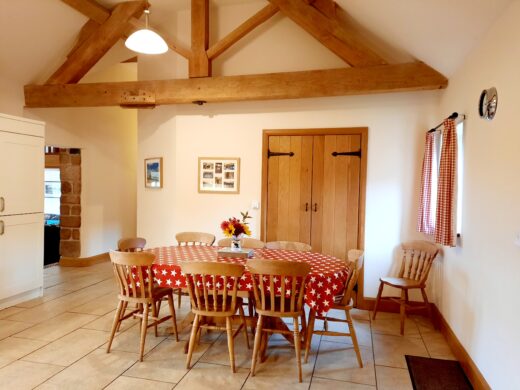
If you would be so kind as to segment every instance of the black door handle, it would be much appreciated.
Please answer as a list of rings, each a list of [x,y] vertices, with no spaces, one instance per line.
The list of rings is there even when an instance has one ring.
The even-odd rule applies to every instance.
[[[307,201],[305,204],[305,210],[307,213],[309,206],[308,202]]]
[[[314,212],[317,212],[317,203],[315,203],[314,206]]]

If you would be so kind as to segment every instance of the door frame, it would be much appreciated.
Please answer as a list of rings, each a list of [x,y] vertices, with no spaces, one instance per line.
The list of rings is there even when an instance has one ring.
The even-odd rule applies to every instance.
[[[270,136],[308,136],[331,135],[360,135],[361,139],[361,152],[359,190],[358,227],[358,249],[364,250],[365,222],[366,189],[368,138],[368,127],[351,127],[349,128],[318,128],[296,129],[264,129],[262,137],[262,177],[261,200],[261,216],[260,237],[263,241],[266,236],[267,212],[267,196],[268,174],[268,149]],[[363,266],[358,281],[358,299],[357,306],[364,306],[364,268]]]

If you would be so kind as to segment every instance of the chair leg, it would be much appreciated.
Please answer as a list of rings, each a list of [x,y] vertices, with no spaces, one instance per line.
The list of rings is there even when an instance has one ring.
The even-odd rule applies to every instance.
[[[383,291],[384,285],[381,281],[380,284],[376,300],[374,307],[374,310],[372,319],[375,319],[377,311]]]
[[[301,356],[301,342],[298,317],[294,317],[293,319],[294,327],[294,340],[295,352],[297,361],[298,369],[298,377],[300,384],[302,381],[302,377]]]
[[[314,329],[315,317],[316,313],[315,311],[311,309],[309,315],[309,319],[307,328],[307,332],[305,346],[305,350],[304,363],[308,363],[308,357],[312,340],[313,333]]]
[[[145,341],[147,331],[149,308],[148,304],[146,304],[142,306],[144,306],[143,315],[141,323],[141,328],[140,349],[140,361],[142,362],[143,360]]]
[[[404,328],[406,313],[406,293],[405,289],[401,289],[400,309],[400,334],[404,336]]]
[[[305,312],[305,310],[302,306],[301,319],[301,324],[302,328],[301,332],[303,339],[303,343],[304,347],[306,345],[307,327]]]
[[[247,348],[250,349],[250,345],[248,336],[247,325],[243,308],[240,304],[239,306],[239,312],[244,328],[244,334],[246,341]]]
[[[359,366],[361,369],[363,366],[363,364],[356,334],[354,325],[351,317],[350,310],[345,308],[345,312],[350,334],[356,354]]]
[[[152,313],[152,317],[154,317],[154,323],[155,321],[154,328],[154,333],[155,337],[158,337],[158,329],[157,327],[158,313],[155,300],[154,302],[153,300],[151,304]]]
[[[251,376],[255,376],[255,372],[256,366],[257,361],[260,348],[260,342],[262,335],[263,320],[263,316],[260,314],[258,318],[256,330],[255,335],[253,353],[252,357]]]
[[[178,307],[180,310],[181,304],[182,291],[181,289],[177,289],[178,297]]]
[[[173,329],[176,339],[177,343],[179,340],[178,331],[176,319],[176,314],[173,301],[173,294],[171,294],[167,295],[170,312],[171,317],[172,315]]]
[[[112,343],[116,332],[119,328],[121,321],[121,312],[125,302],[124,302],[120,300],[118,304],[114,318],[110,336],[107,348],[107,353],[109,353],[111,348]]]
[[[236,371],[235,365],[234,346],[234,342],[232,325],[230,317],[226,317],[226,326],[227,338],[229,355],[231,367],[231,370],[234,374]]]
[[[421,292],[422,294],[423,300],[427,308],[429,317],[435,329],[435,324],[433,320],[432,310],[431,309],[431,305],[430,305],[427,297],[426,292],[424,288],[421,288]]]
[[[191,360],[195,345],[195,340],[197,336],[199,325],[199,315],[195,315],[195,316],[190,337],[189,342],[188,352],[186,364],[186,368],[189,369],[191,368]]]
[[[123,301],[123,304],[122,309],[120,315],[120,320],[117,327],[116,332],[119,332],[122,321],[122,317],[124,317],[128,303],[127,301]]]

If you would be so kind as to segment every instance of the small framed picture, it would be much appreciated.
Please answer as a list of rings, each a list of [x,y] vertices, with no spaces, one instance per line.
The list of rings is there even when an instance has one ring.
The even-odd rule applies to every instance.
[[[163,168],[162,157],[157,158],[151,158],[145,159],[145,188],[163,188]]]
[[[198,193],[218,193],[237,194],[239,193],[240,175],[240,158],[228,157],[224,158],[212,157],[199,157],[198,166]]]

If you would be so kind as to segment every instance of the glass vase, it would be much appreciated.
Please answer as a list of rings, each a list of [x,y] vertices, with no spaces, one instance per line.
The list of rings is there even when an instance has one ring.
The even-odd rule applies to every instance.
[[[239,251],[241,250],[241,246],[240,237],[236,236],[232,236],[231,241],[231,250],[235,251]]]

